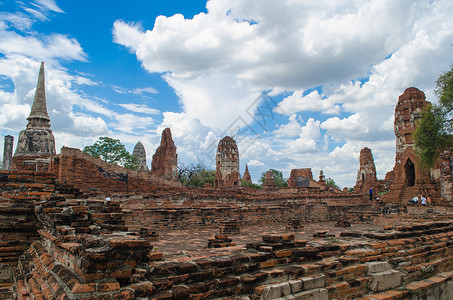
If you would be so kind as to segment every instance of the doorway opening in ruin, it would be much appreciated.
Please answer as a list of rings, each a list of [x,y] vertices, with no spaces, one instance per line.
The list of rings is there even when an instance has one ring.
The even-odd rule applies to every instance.
[[[360,174],[362,175],[361,181],[361,185],[363,186],[365,182],[365,174],[364,173]]]
[[[409,159],[408,159],[404,167],[405,171],[406,181],[406,185],[410,187],[415,185],[415,166],[413,162]]]

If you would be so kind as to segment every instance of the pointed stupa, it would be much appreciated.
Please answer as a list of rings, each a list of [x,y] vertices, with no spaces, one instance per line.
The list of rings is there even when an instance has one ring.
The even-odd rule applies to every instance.
[[[50,119],[47,112],[45,90],[45,84],[44,63],[42,62],[40,67],[37,85],[33,102],[30,114],[27,119],[28,123],[26,129],[21,131],[19,135],[18,142],[14,156],[46,156],[51,154],[55,154],[55,142],[54,137],[50,128]]]
[[[243,178],[242,178],[244,182],[251,183],[252,183],[251,176],[249,172],[247,164],[246,165],[245,170],[243,176]]]
[[[46,102],[45,83],[44,62],[41,62],[36,90],[30,114],[27,119],[29,122],[26,128],[36,127],[50,128],[50,119],[47,112]]]
[[[149,170],[146,162],[146,152],[143,144],[139,141],[135,146],[132,154],[137,160],[139,162],[140,170],[144,171],[148,171]]]

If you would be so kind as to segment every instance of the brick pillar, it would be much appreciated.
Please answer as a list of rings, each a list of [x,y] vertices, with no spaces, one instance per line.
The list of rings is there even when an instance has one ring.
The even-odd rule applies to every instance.
[[[5,170],[10,171],[11,169],[12,163],[13,143],[14,139],[13,136],[7,135],[4,139],[4,146],[3,159],[3,163],[2,170],[7,171]]]

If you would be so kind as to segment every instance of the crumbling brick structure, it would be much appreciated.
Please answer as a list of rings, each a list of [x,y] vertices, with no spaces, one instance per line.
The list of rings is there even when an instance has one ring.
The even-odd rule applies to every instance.
[[[273,172],[270,170],[269,170],[265,173],[264,178],[263,189],[266,190],[274,190],[278,189],[278,187],[275,182],[274,175],[273,177]]]
[[[451,177],[441,171],[442,165],[449,165],[452,155],[448,152],[444,153],[437,162],[435,168],[430,172],[422,168],[417,157],[413,135],[416,128],[416,123],[420,116],[421,111],[428,103],[423,92],[413,87],[405,90],[403,94],[399,97],[397,105],[395,109],[395,125],[396,147],[395,165],[392,171],[387,174],[386,178],[391,181],[390,190],[383,199],[387,202],[406,202],[410,199],[421,194],[429,195],[435,203],[439,203],[446,200],[444,204],[451,205]],[[442,184],[443,189],[439,188]]]
[[[325,187],[324,184],[324,176],[321,170],[320,175],[320,183],[316,182],[313,178],[313,174],[312,173],[311,168],[303,168],[299,169],[292,169],[288,181],[288,187],[291,188],[304,188],[302,187],[318,188],[322,189]]]
[[[354,192],[368,192],[369,189],[372,188],[376,191],[379,184],[377,178],[376,173],[376,169],[373,157],[371,150],[367,146],[360,151],[360,166],[357,175],[356,185],[354,187]]]
[[[95,158],[88,154],[84,153],[78,149],[63,147],[58,155],[54,156],[51,162],[50,171],[57,178],[58,182],[75,187],[85,192],[99,192],[103,193],[122,192],[149,192],[162,187],[170,189],[180,187],[179,183],[172,180],[164,180],[163,178],[155,176],[149,172],[131,170],[117,165],[110,164],[98,158]]]
[[[146,152],[144,147],[142,143],[139,141],[135,146],[133,150],[133,154],[132,154],[137,160],[139,165],[139,169],[142,171],[148,171],[149,169],[146,162]]]
[[[45,90],[45,86],[44,63],[41,63],[38,80],[32,107],[30,114],[27,119],[28,123],[26,129],[21,131],[19,135],[17,147],[13,158],[12,167],[13,170],[48,171],[48,167],[52,156],[55,155],[55,142],[54,137],[50,128],[50,119],[47,113]]]
[[[36,234],[31,241],[21,241],[31,246],[16,248],[24,253],[18,259],[18,265],[14,278],[18,299],[137,299],[141,298],[162,299],[277,299],[281,298],[300,299],[351,299],[365,297],[372,299],[428,299],[434,295],[439,299],[451,299],[453,280],[453,245],[450,240],[453,235],[453,224],[445,214],[433,215],[428,220],[426,213],[417,215],[417,211],[397,217],[406,220],[403,224],[393,224],[390,217],[375,215],[376,219],[387,225],[381,231],[373,232],[354,229],[342,232],[337,236],[323,231],[316,232],[314,240],[303,240],[296,238],[294,232],[275,235],[263,235],[259,242],[250,242],[243,246],[235,246],[234,237],[227,239],[229,245],[219,244],[223,250],[219,252],[218,248],[193,251],[189,256],[165,258],[153,249],[152,245],[138,234],[127,231],[126,213],[121,207],[121,200],[85,197],[61,193],[75,190],[60,188],[49,174],[0,172],[7,177],[8,186],[17,188],[18,180],[31,180],[20,188],[24,191],[33,188],[37,194],[30,203],[37,221]],[[11,251],[11,247],[0,243],[0,253]],[[322,207],[315,207],[310,216],[323,211]],[[1,198],[14,199],[13,194],[4,193]],[[33,180],[41,180],[48,183],[39,185]],[[287,206],[286,210],[290,212],[293,208]],[[13,298],[5,294],[4,299]],[[350,216],[347,221],[355,222]],[[136,203],[129,208],[137,207]],[[416,220],[423,217],[422,222]]]
[[[164,179],[176,181],[177,179],[177,149],[172,138],[172,136],[170,128],[165,128],[162,133],[161,144],[156,150],[155,154],[153,155],[151,167],[151,173],[155,176],[164,178]]]
[[[247,164],[246,165],[242,180],[247,183],[251,184],[252,182],[251,176],[249,172]]]
[[[214,188],[231,187],[240,186],[241,180],[239,170],[239,153],[237,145],[234,139],[228,136],[227,136],[222,139],[219,142],[216,155],[216,171],[215,175]]]

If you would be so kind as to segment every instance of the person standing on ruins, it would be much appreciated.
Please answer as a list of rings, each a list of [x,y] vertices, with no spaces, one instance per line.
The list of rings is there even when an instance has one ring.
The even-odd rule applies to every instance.
[[[369,198],[371,202],[373,199],[373,189],[372,186],[369,190]]]

